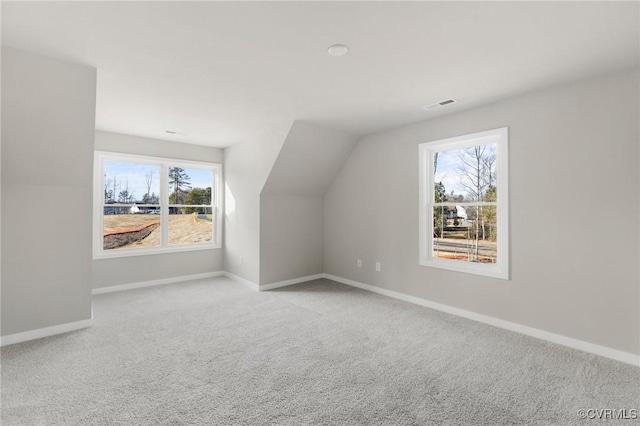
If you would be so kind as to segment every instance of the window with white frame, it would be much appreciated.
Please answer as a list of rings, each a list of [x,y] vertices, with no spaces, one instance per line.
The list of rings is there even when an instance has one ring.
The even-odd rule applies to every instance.
[[[95,155],[94,174],[94,258],[105,258],[217,248],[221,247],[221,165],[219,164],[96,151]]]
[[[508,211],[508,128],[502,128],[473,134],[419,144],[420,168],[420,265],[505,279],[509,279]]]

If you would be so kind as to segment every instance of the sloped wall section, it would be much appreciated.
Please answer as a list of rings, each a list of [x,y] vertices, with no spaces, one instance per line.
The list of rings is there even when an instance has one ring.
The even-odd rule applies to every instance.
[[[335,130],[297,121],[292,126],[262,191],[260,199],[260,285],[278,282],[323,273],[323,196],[353,149],[357,140],[354,136]]]
[[[277,123],[271,133],[263,135],[260,139],[250,140],[235,144],[224,150],[224,164],[225,205],[223,246],[224,250],[224,270],[231,275],[241,278],[257,285],[259,281],[260,267],[260,194],[270,173],[291,127],[291,122],[283,123]]]

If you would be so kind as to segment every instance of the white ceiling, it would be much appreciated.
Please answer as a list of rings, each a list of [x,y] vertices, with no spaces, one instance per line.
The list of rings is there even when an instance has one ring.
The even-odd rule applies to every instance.
[[[222,147],[248,140],[259,140],[299,119],[361,135],[413,122],[576,78],[639,66],[639,3],[585,2],[255,2],[68,2],[2,2],[2,44],[20,49],[94,66],[98,71],[96,127],[103,130]],[[453,97],[460,103],[427,113],[421,106]],[[339,58],[328,56],[326,49],[337,42],[349,46],[348,55]],[[165,130],[179,131],[187,136],[170,136]]]

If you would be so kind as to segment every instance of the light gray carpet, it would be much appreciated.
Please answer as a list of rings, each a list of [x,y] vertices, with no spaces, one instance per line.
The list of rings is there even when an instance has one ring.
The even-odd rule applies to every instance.
[[[555,425],[638,424],[629,420],[614,421],[580,420],[576,414],[579,409],[640,409],[640,369],[332,282],[320,280],[269,292],[256,293],[226,278],[219,278],[95,296],[94,301],[94,328],[2,348],[2,425],[161,425],[178,424],[235,425]]]

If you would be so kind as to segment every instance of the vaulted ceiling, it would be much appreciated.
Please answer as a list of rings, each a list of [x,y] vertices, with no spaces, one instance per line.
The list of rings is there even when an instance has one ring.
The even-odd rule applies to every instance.
[[[94,66],[98,71],[96,127],[102,130],[222,147],[249,140],[257,141],[276,129],[288,129],[296,119],[360,135],[367,134],[574,79],[639,65],[639,3],[633,2],[131,2],[2,2],[2,44],[20,49]],[[327,47],[337,43],[348,45],[349,53],[341,58],[327,55]],[[421,106],[452,97],[459,103],[427,112]]]

